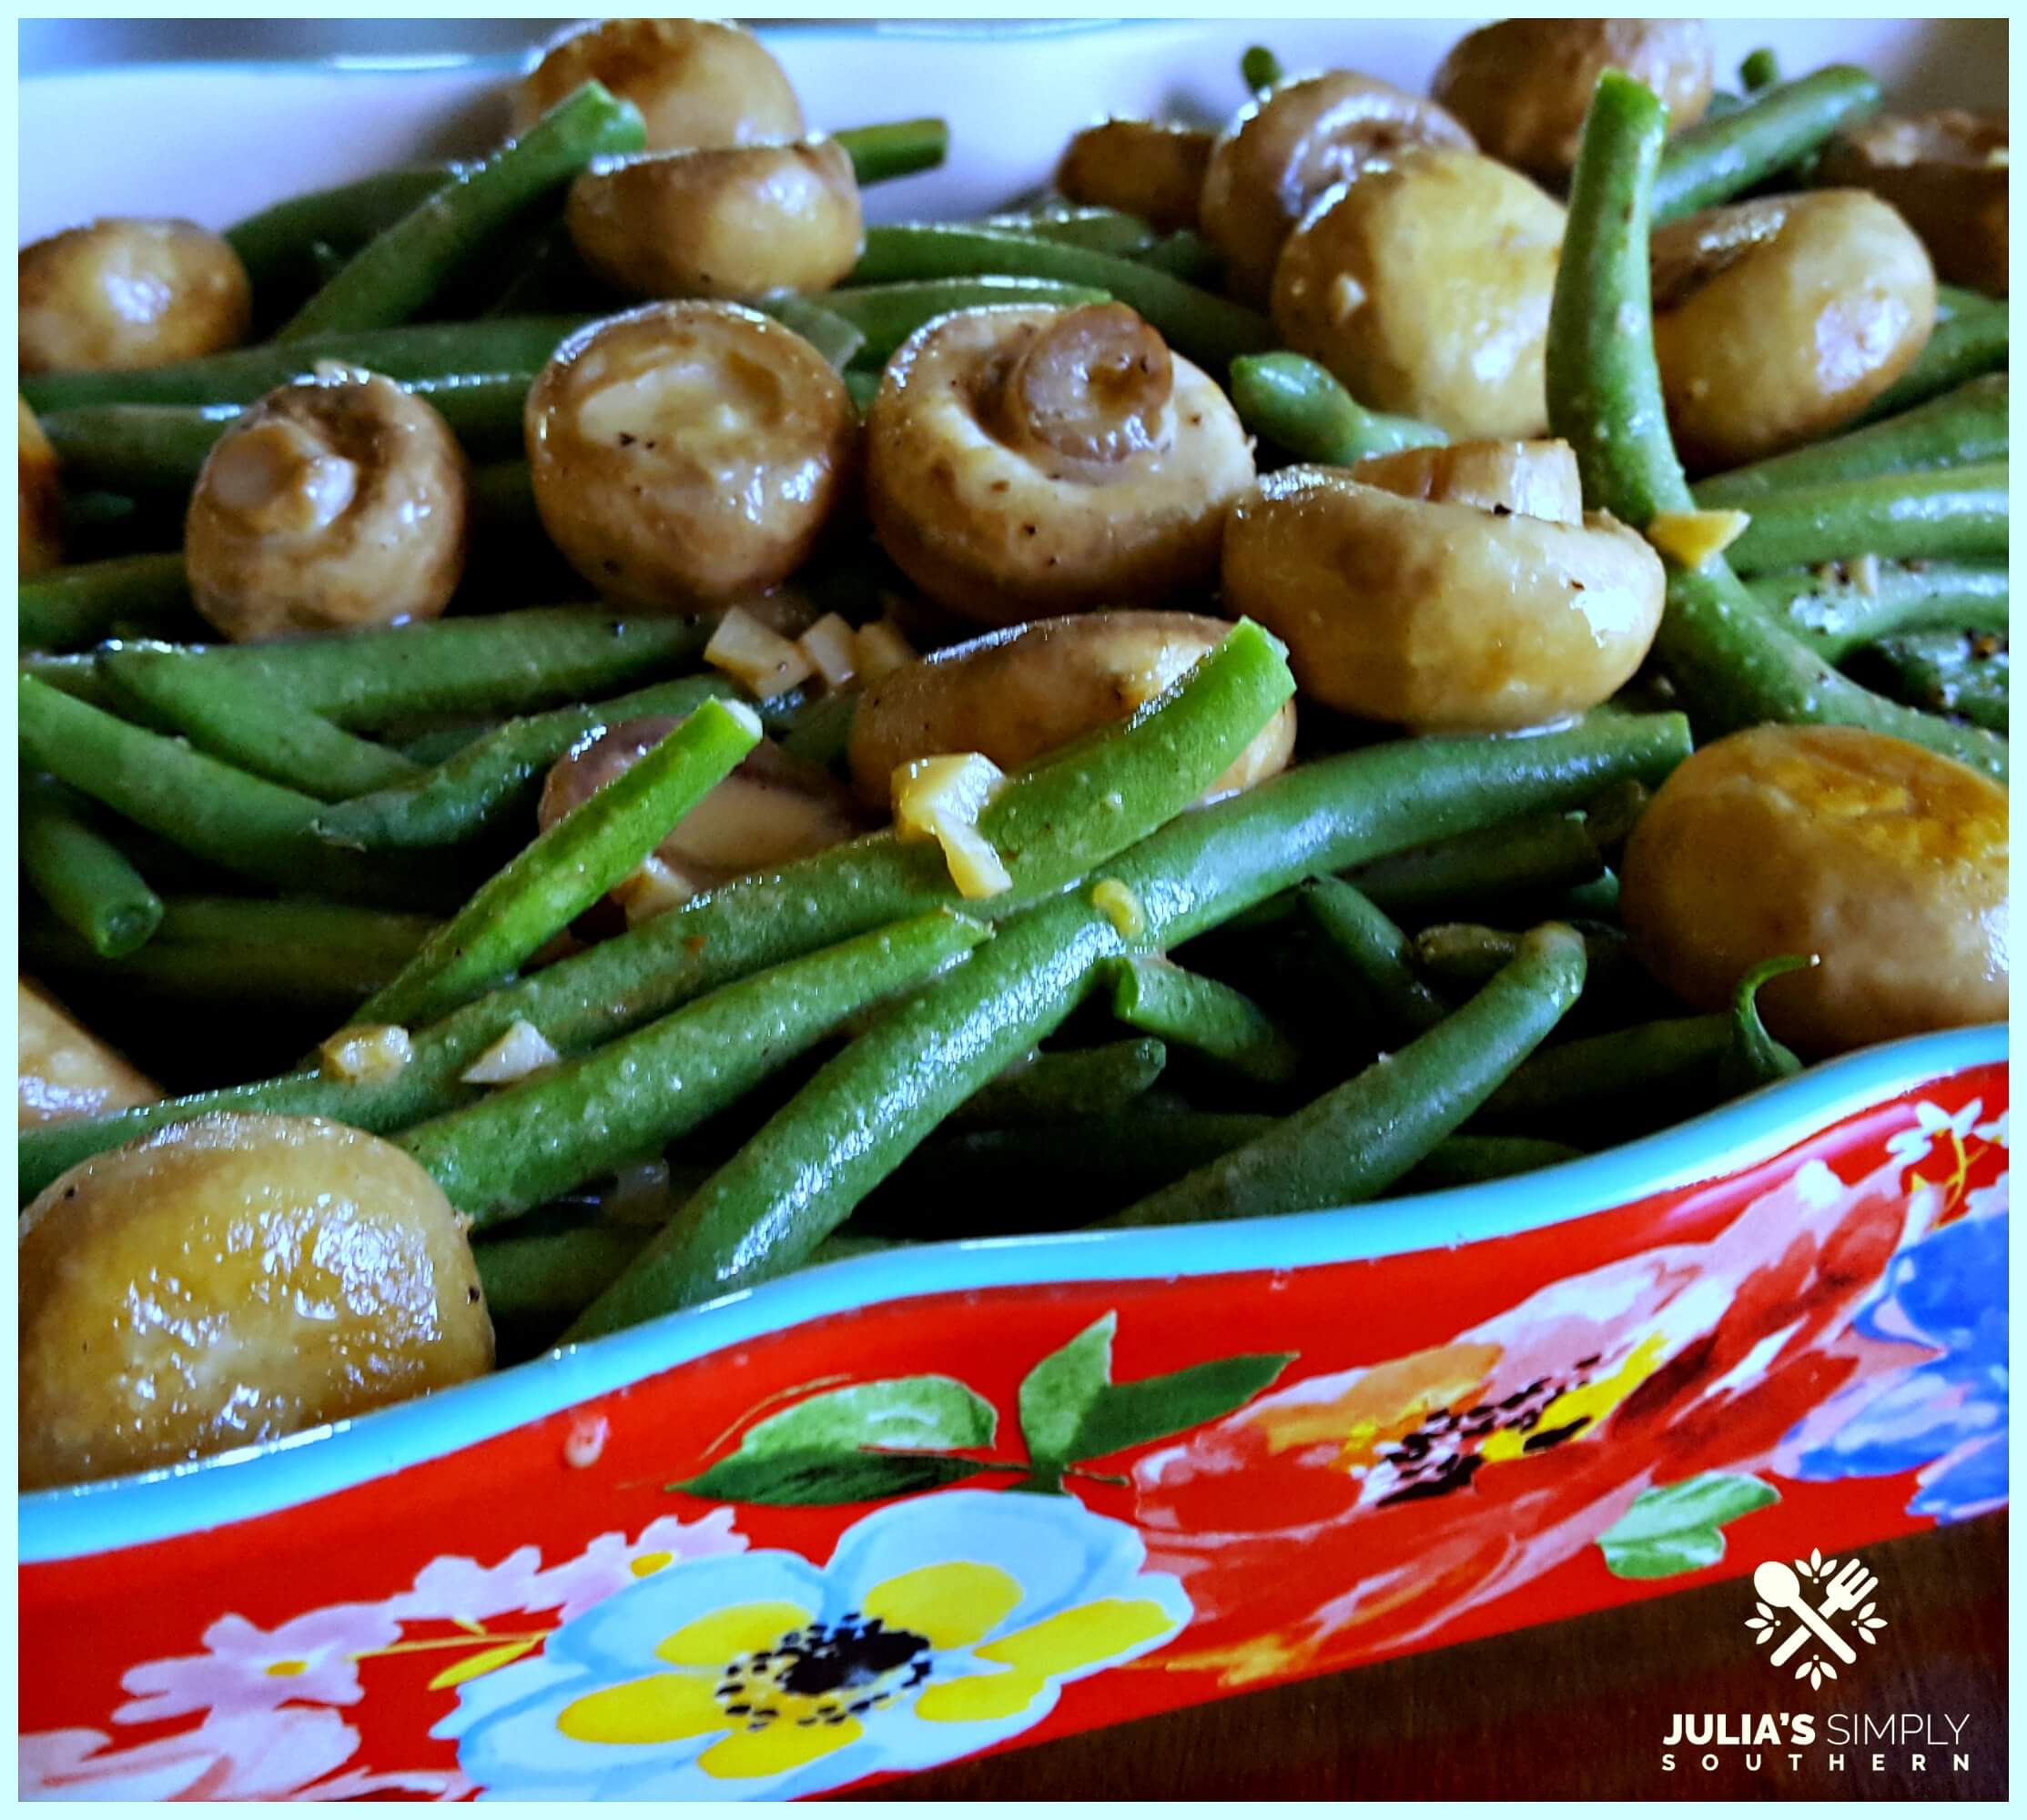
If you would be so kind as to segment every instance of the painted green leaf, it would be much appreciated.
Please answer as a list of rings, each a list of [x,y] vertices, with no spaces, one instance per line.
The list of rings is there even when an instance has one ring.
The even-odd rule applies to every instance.
[[[697,1478],[668,1487],[696,1495],[765,1504],[808,1504],[856,1502],[922,1491],[973,1475],[982,1470],[975,1461],[935,1458],[937,1452],[988,1446],[995,1435],[998,1415],[990,1404],[963,1383],[944,1376],[927,1375],[858,1384],[809,1397],[755,1425],[743,1438],[737,1451]]]
[[[1107,1384],[1083,1414],[1070,1444],[1069,1460],[1081,1461],[1101,1458],[1152,1440],[1176,1434],[1240,1409],[1272,1383],[1296,1355],[1283,1353],[1238,1356],[1211,1361],[1176,1372],[1120,1384]]]
[[[988,1446],[994,1438],[998,1418],[992,1405],[959,1380],[940,1375],[927,1375],[856,1384],[805,1399],[755,1425],[741,1441],[741,1454],[826,1447],[846,1451],[868,1449],[953,1450]]]
[[[844,1451],[825,1448],[777,1450],[756,1455],[737,1451],[694,1479],[670,1485],[666,1489],[721,1501],[767,1505],[814,1505],[867,1502],[928,1491],[987,1471],[975,1461],[947,1455],[912,1455]]]
[[[1779,1491],[1753,1475],[1710,1471],[1668,1486],[1651,1488],[1641,1493],[1623,1517],[1598,1538],[1607,1569],[1619,1578],[1653,1579],[1698,1571],[1716,1564],[1726,1552],[1722,1525],[1779,1501]]]
[[[1060,1466],[1075,1458],[1073,1448],[1079,1429],[1109,1384],[1112,1341],[1117,1324],[1116,1312],[1109,1311],[1067,1344],[1040,1361],[1024,1379],[1019,1391],[1019,1418],[1030,1461]]]

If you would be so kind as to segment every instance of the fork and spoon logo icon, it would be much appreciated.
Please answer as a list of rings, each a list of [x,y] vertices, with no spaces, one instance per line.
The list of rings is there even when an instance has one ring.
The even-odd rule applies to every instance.
[[[1848,1666],[1859,1659],[1845,1633],[1831,1621],[1850,1613],[1850,1633],[1870,1645],[1886,1625],[1873,1600],[1879,1580],[1855,1557],[1840,1563],[1813,1550],[1809,1561],[1762,1560],[1752,1574],[1757,1614],[1745,1620],[1759,1644],[1771,1643],[1781,1630],[1776,1613],[1785,1612],[1798,1621],[1772,1651],[1770,1663],[1783,1667],[1813,1641]],[[1814,1687],[1838,1676],[1835,1667],[1819,1651],[1811,1653],[1796,1670],[1796,1678],[1809,1678]]]

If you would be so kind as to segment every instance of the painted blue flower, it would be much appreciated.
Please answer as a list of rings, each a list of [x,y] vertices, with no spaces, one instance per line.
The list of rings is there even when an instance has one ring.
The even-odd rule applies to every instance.
[[[2002,1196],[1997,1205],[1931,1231],[1892,1259],[1878,1293],[1853,1323],[1868,1338],[1930,1348],[1933,1356],[1852,1387],[1785,1438],[1780,1468],[1788,1476],[1812,1481],[1884,1476],[1922,1469],[1910,1512],[1955,1522],[2002,1506],[2007,1501],[2007,1217]]]
[[[877,1772],[916,1770],[988,1748],[1037,1724],[1055,1705],[1062,1684],[1133,1659],[1171,1641],[1191,1619],[1191,1604],[1175,1578],[1141,1571],[1146,1552],[1137,1532],[1061,1496],[956,1491],[891,1504],[851,1526],[822,1568],[787,1551],[762,1550],[678,1563],[645,1577],[553,1633],[542,1653],[461,1684],[458,1707],[433,1734],[457,1738],[460,1767],[488,1798],[562,1800],[785,1799],[838,1786]]]

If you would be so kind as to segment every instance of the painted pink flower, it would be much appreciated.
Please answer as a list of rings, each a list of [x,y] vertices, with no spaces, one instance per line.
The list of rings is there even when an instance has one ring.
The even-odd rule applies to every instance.
[[[1794,1421],[1872,1363],[1843,1343],[1851,1320],[1902,1241],[1935,1218],[1942,1198],[1933,1188],[1903,1188],[1898,1158],[1848,1185],[1820,1160],[1806,1161],[1707,1241],[1662,1246],[1547,1286],[1491,1320],[1415,1354],[1292,1382],[1136,1464],[1135,1509],[1154,1566],[1181,1575],[1198,1612],[1179,1664],[1216,1670],[1229,1685],[1364,1659],[1414,1643],[1580,1552],[1622,1516],[1643,1490],[1713,1470],[1756,1471]]]
[[[22,1799],[82,1799],[98,1801],[349,1799],[383,1790],[453,1799],[470,1787],[456,1772],[412,1771],[380,1773],[355,1770],[334,1775],[359,1748],[360,1734],[326,1708],[295,1707],[211,1716],[191,1732],[122,1749],[107,1749],[111,1741],[104,1732],[82,1728],[26,1734],[20,1744],[19,1792]]]
[[[690,1524],[670,1516],[656,1516],[633,1539],[615,1531],[595,1537],[578,1556],[534,1577],[524,1609],[536,1612],[560,1606],[561,1620],[567,1623],[637,1580],[678,1562],[743,1552],[746,1540],[733,1530],[735,1512],[722,1506]]]
[[[466,1556],[444,1556],[432,1561],[418,1574],[411,1589],[389,1600],[384,1609],[396,1619],[477,1623],[501,1614],[542,1609],[533,1599],[541,1567],[540,1550],[526,1544],[489,1568]]]
[[[162,1659],[137,1665],[122,1678],[126,1691],[137,1696],[114,1712],[116,1723],[137,1724],[205,1711],[216,1717],[261,1714],[289,1704],[351,1704],[360,1698],[355,1655],[397,1642],[401,1627],[386,1605],[340,1604],[310,1612],[267,1632],[236,1613],[220,1618],[203,1633],[204,1654]]]

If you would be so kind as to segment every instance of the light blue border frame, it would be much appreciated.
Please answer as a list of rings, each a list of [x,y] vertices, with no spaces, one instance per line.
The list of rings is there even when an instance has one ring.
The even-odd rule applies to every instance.
[[[19,1502],[19,1558],[24,1564],[91,1555],[273,1513],[464,1448],[705,1355],[806,1322],[917,1296],[1066,1282],[1158,1281],[1243,1270],[1302,1269],[1496,1239],[1634,1202],[1661,1190],[1737,1171],[1778,1154],[1821,1129],[1927,1082],[2009,1058],[2008,1029],[1996,1025],[1919,1037],[1845,1057],[1653,1137],[1516,1179],[1331,1211],[1246,1222],[1242,1247],[1232,1224],[950,1242],[836,1262],[517,1366],[484,1380],[359,1419],[177,1469],[23,1497]]]

